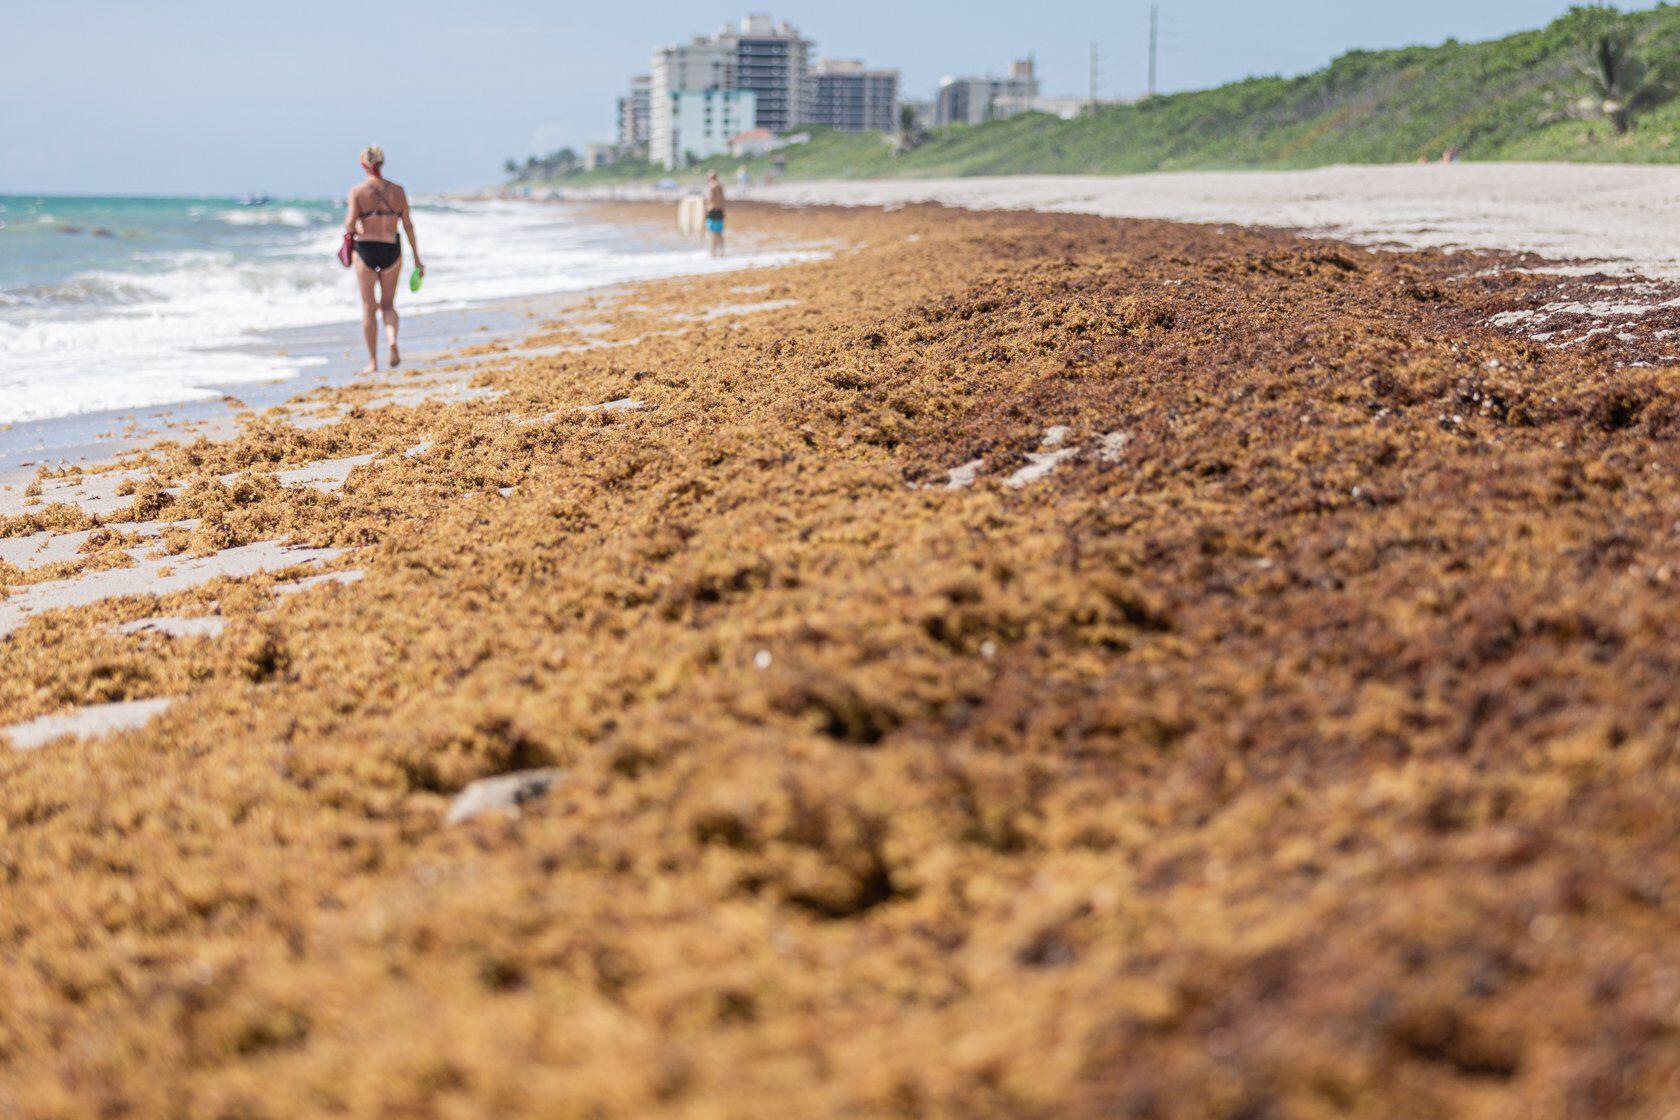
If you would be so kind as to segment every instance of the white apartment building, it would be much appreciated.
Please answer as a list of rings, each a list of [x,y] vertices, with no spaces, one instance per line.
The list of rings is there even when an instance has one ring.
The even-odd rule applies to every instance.
[[[650,160],[672,170],[683,165],[683,153],[693,147],[679,132],[678,98],[685,93],[732,90],[735,86],[735,52],[713,39],[697,38],[689,43],[661,47],[653,56],[650,78],[650,118],[649,122]]]
[[[1013,63],[1008,77],[947,77],[941,80],[936,107],[936,124],[942,126],[952,124],[977,124],[1025,111],[1040,95],[1040,83],[1036,77],[1034,61],[1030,58]]]

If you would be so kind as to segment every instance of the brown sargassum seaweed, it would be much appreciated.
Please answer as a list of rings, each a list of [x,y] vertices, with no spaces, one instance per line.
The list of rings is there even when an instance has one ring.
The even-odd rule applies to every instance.
[[[660,284],[597,303],[611,348],[491,361],[479,378],[509,394],[466,404],[354,410],[341,425],[305,433],[265,421],[235,441],[160,448],[134,513],[203,521],[169,546],[197,553],[273,537],[352,547],[367,579],[270,603],[271,577],[53,615],[0,642],[0,717],[21,720],[74,703],[168,695],[184,699],[146,730],[0,757],[0,1113],[8,1117],[1525,1117],[1653,1117],[1680,1095],[1680,829],[1677,394],[1672,376],[1475,325],[1530,298],[1531,279],[1486,276],[1487,258],[1377,253],[1277,234],[1051,215],[755,210],[744,226],[843,245],[832,261]],[[443,826],[448,799],[473,779],[545,765],[568,777],[520,815]],[[108,622],[216,604],[230,624],[216,642],[115,637]],[[335,496],[280,488],[272,472],[318,457],[386,451]],[[1071,454],[1026,486],[1005,485],[1057,425]],[[755,299],[798,304],[705,321],[680,314]],[[946,490],[947,470],[978,460],[974,486]],[[629,396],[641,411],[576,411]]]

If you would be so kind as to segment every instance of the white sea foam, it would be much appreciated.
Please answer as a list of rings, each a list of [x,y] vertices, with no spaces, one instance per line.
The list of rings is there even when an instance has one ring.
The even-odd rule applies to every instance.
[[[250,207],[224,211],[217,215],[218,220],[232,225],[241,226],[279,225],[296,228],[306,228],[312,225],[322,224],[305,211],[295,207]]]
[[[96,270],[32,295],[14,289],[10,304],[0,303],[0,424],[213,398],[242,384],[287,378],[318,360],[252,351],[264,331],[342,323],[346,349],[359,347],[359,312],[354,277],[335,262],[338,227],[296,209],[306,228],[296,228],[283,207],[228,211],[220,216],[236,243],[137,259],[136,271]],[[764,254],[713,261],[698,243],[691,249],[652,249],[610,228],[582,222],[568,209],[517,203],[462,203],[425,207],[415,219],[428,270],[421,293],[401,292],[400,306],[406,311],[455,310],[503,299],[567,292],[605,284],[778,263],[806,254]],[[234,215],[269,215],[262,230],[240,225]]]

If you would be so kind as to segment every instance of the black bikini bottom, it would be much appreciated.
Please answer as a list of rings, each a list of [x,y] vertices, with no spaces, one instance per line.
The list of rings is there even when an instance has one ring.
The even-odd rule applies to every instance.
[[[402,252],[400,240],[395,242],[365,241],[359,240],[354,243],[354,250],[368,267],[376,272],[381,272],[400,261]]]

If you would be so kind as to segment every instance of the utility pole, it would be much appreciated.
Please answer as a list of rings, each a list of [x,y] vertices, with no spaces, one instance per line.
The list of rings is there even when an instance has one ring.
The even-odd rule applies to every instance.
[[[1095,113],[1097,109],[1098,97],[1098,84],[1099,50],[1097,41],[1093,41],[1090,45],[1089,105],[1089,112]]]
[[[1148,82],[1147,93],[1148,97],[1153,98],[1157,92],[1159,40],[1159,3],[1151,5],[1149,44]]]

